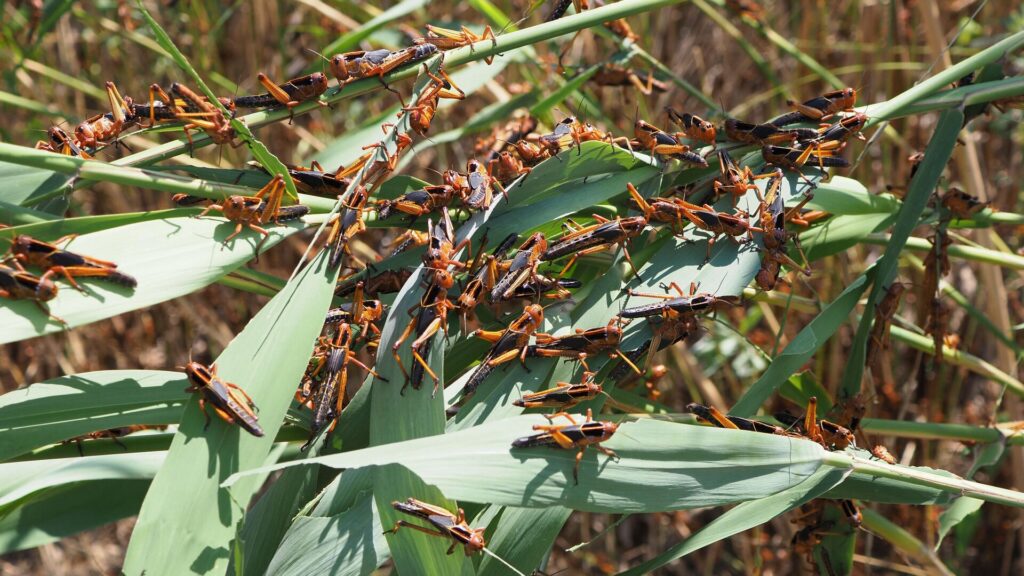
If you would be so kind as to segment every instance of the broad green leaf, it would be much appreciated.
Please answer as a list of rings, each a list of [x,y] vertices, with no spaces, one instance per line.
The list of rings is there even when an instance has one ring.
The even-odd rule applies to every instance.
[[[118,270],[135,278],[139,284],[133,289],[116,285],[98,279],[86,278],[79,281],[86,292],[80,293],[61,281],[58,296],[48,303],[50,311],[73,327],[79,326],[178,297],[205,287],[254,257],[260,236],[254,232],[246,231],[226,246],[222,241],[236,229],[234,224],[217,217],[191,218],[180,217],[157,221],[142,222],[79,236],[67,248],[84,255],[117,263]],[[0,344],[64,330],[60,323],[50,318],[31,301],[13,301],[5,299],[0,302]],[[302,222],[294,222],[289,225],[270,227],[270,236],[262,243],[261,250],[268,249],[290,234],[302,229]]]
[[[957,498],[949,507],[940,514],[939,521],[938,537],[935,544],[934,549],[938,551],[943,541],[950,531],[971,515],[979,512],[985,501],[973,498],[964,496]]]
[[[278,550],[278,554],[268,568],[267,573],[285,576],[345,575],[358,576],[371,573],[388,557],[387,542],[377,515],[371,493],[365,492],[351,508],[336,515],[303,517],[297,518]]]
[[[195,209],[171,209],[145,212],[134,212],[104,215],[63,218],[57,220],[26,223],[9,228],[0,229],[0,246],[6,247],[9,239],[18,234],[25,234],[37,239],[51,242],[70,234],[83,235],[132,224],[154,220],[160,220],[195,215]]]
[[[487,547],[498,556],[514,565],[522,572],[528,574],[537,569],[543,559],[550,550],[552,543],[571,514],[571,510],[558,506],[551,506],[544,508],[523,508],[510,506],[502,509],[495,532],[487,538]],[[506,575],[511,573],[506,566],[490,556],[483,556],[477,570],[480,575]]]
[[[815,224],[813,228],[800,234],[800,241],[809,260],[814,261],[842,251],[857,244],[867,235],[888,228],[893,222],[901,203],[889,195],[873,195],[858,181],[836,175],[828,181],[820,181],[814,192],[814,198],[807,204],[807,208],[826,211],[834,215],[823,222]]]
[[[310,575],[319,574],[366,574],[388,559],[390,554],[376,510],[372,493],[374,473],[369,469],[347,471],[337,476],[290,525],[267,570],[268,574]]]
[[[818,468],[824,453],[820,446],[802,439],[648,420],[623,423],[606,446],[618,453],[618,461],[588,449],[579,468],[579,486],[573,483],[572,472],[576,451],[547,448],[513,449],[510,442],[532,432],[531,425],[548,422],[537,414],[492,421],[467,430],[270,467],[274,469],[316,463],[335,468],[354,468],[398,463],[454,499],[514,506],[541,507],[556,504],[587,511],[616,513],[662,511],[730,503],[770,495],[802,482]],[[257,471],[247,471],[229,478],[228,486]],[[636,478],[644,478],[645,490],[635,490]]]
[[[9,226],[14,226],[44,223],[51,221],[57,220],[57,217],[47,212],[31,208],[26,208],[6,202],[0,201],[0,223]]]
[[[378,199],[393,199],[410,191],[420,189],[431,184],[427,182],[417,178],[405,175],[399,175],[386,180],[375,192],[374,197]],[[398,222],[397,216],[394,221]]]
[[[895,220],[895,215],[891,212],[859,215],[841,215],[832,217],[822,223],[815,225],[812,229],[800,234],[799,238],[809,261],[815,261],[844,251],[858,244],[870,234],[887,229]]]
[[[834,176],[826,181],[819,181],[813,193],[815,197],[806,204],[807,208],[823,210],[838,215],[863,215],[881,213],[889,214],[899,210],[900,202],[890,194],[871,194],[860,181],[840,176]]]
[[[93,481],[128,480],[151,480],[164,461],[166,454],[162,452],[144,452],[133,454],[118,454],[72,458],[0,463],[0,515],[7,513],[54,488],[71,484]]]
[[[305,368],[331,298],[336,272],[326,269],[327,253],[321,253],[254,317],[216,361],[220,377],[243,387],[260,409],[260,422],[267,435],[257,438],[215,417],[208,428],[203,426],[206,418],[195,399],[187,404],[182,421],[167,458],[144,503],[129,546],[125,562],[125,572],[132,575],[175,574],[221,572],[226,568],[237,525],[256,486],[251,480],[229,490],[221,488],[218,483],[233,473],[262,465],[266,459],[295,389]]]
[[[71,177],[52,171],[0,161],[0,180],[5,184],[3,189],[0,193],[0,201],[22,206],[33,206],[39,197],[44,197],[67,186],[70,181]]]
[[[849,520],[839,503],[833,503],[836,505],[826,506],[822,512],[821,518],[822,526],[831,526],[826,530],[822,530],[821,542],[813,547],[812,555],[820,573],[826,573],[830,570],[837,576],[849,576],[852,572],[857,539],[859,530]],[[870,531],[870,526],[864,526]]]
[[[315,493],[318,468],[313,467],[291,469],[279,476],[259,498],[245,516],[240,536],[241,543],[235,543],[242,547],[243,566],[239,567],[233,557],[228,569],[229,574],[238,572],[249,575],[260,576],[267,573],[268,566],[289,528],[290,522]]]
[[[846,474],[843,470],[821,468],[802,482],[787,489],[760,499],[742,503],[721,515],[694,535],[677,545],[670,548],[656,557],[619,575],[628,576],[646,574],[679,558],[713,543],[764,523],[819,496],[831,487],[841,482]]]
[[[589,209],[596,204],[625,193],[627,182],[639,185],[658,175],[658,171],[651,166],[640,165],[625,171],[600,174],[583,181],[577,181],[557,187],[554,194],[539,199],[531,198],[529,205],[523,205],[490,219],[488,227],[488,236],[498,241],[513,232],[519,232],[525,238],[524,222],[536,222],[545,226],[539,230],[550,236],[557,233],[559,224],[564,218],[583,210]],[[523,188],[544,184],[532,181],[536,174],[532,173],[523,180]],[[553,160],[547,160],[543,165]]]
[[[288,563],[275,557],[266,574],[309,576],[322,574],[358,576],[371,573],[388,558],[387,541],[382,533],[384,529],[376,515],[373,497],[366,493],[355,505],[336,516],[326,517],[304,517],[296,520],[292,530],[278,549],[279,553],[289,552]]]
[[[180,420],[184,402],[189,395],[184,391],[188,384],[181,372],[119,370],[84,373],[62,377],[12,391],[0,397],[0,433],[5,438],[0,447],[0,461],[7,460],[36,448],[96,431],[137,424],[154,425],[175,423]]]
[[[150,483],[149,480],[105,480],[80,482],[49,489],[2,515],[0,519],[0,554],[42,546],[68,536],[137,514]]]

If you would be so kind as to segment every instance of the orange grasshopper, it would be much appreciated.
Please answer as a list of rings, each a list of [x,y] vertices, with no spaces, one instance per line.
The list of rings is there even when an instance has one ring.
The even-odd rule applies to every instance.
[[[778,176],[778,171],[755,176],[747,165],[741,170],[726,150],[720,149],[718,155],[721,177],[714,181],[713,188],[716,195],[727,193],[731,195],[733,200],[733,207],[735,208],[739,198],[743,196],[750,190],[758,190],[754,183],[755,180]]]
[[[114,142],[123,130],[137,121],[131,101],[122,97],[113,83],[108,81],[105,88],[110,106],[111,112],[94,116],[80,123],[75,129],[75,139],[79,147],[86,148],[94,148]]]
[[[783,129],[769,123],[754,124],[730,118],[724,121],[724,130],[728,139],[737,142],[758,145],[771,145],[792,144],[798,141],[806,141],[816,139],[820,134],[815,130],[807,128]]]
[[[244,227],[263,235],[261,243],[269,237],[269,232],[262,227],[271,221],[278,223],[299,219],[309,213],[309,207],[302,205],[280,206],[285,189],[284,181],[282,175],[277,175],[253,196],[232,195],[220,204],[211,203],[196,217],[202,217],[214,210],[220,211],[227,220],[236,223],[234,231],[224,241],[225,245],[241,233]],[[177,204],[188,205],[194,202],[195,197],[179,194],[172,198]]]
[[[790,147],[767,145],[763,146],[761,152],[765,162],[771,165],[796,172],[811,188],[817,188],[816,184],[800,171],[810,162],[822,169],[827,167],[840,168],[849,167],[849,161],[837,155],[840,149],[821,143],[812,143]]]
[[[686,294],[673,282],[663,288],[667,290],[674,289],[679,296],[664,294],[651,294],[628,290],[628,295],[661,299],[658,303],[636,306],[622,310],[618,315],[625,319],[646,318],[652,323],[653,338],[645,345],[648,354],[643,370],[648,370],[657,351],[685,338],[699,327],[698,316],[703,313],[712,312],[722,305],[731,305],[736,298],[732,296],[719,297],[706,292],[698,293],[696,284],[691,284],[689,294]],[[624,360],[633,358],[633,354],[623,357]],[[651,320],[660,317],[660,322]]]
[[[540,258],[547,249],[548,243],[543,234],[538,232],[530,236],[521,246],[508,264],[504,274],[500,275],[494,283],[489,295],[490,302],[500,302],[514,297],[518,289],[528,282],[536,282],[538,278],[537,269],[541,262]]]
[[[494,288],[505,266],[504,255],[514,244],[518,239],[518,234],[511,233],[485,257],[483,248],[478,252],[477,256],[467,269],[467,275],[470,279],[462,290],[456,301],[457,307],[460,312],[460,325],[463,331],[466,331],[469,318],[473,315],[477,306],[484,301],[484,294],[489,294]]]
[[[345,303],[338,307],[328,310],[325,318],[324,325],[337,325],[344,323],[355,325],[360,329],[360,333],[365,340],[371,340],[380,336],[380,330],[375,323],[380,321],[384,317],[385,306],[380,300],[372,299],[364,299],[364,281],[359,281],[355,285],[351,302]]]
[[[665,156],[677,159],[690,164],[701,167],[707,167],[707,162],[702,156],[691,150],[690,146],[683,144],[677,136],[669,134],[654,126],[642,120],[637,120],[634,129],[635,140],[629,144],[649,151],[656,156]]]
[[[854,88],[849,87],[839,90],[831,91],[801,103],[790,100],[786,102],[794,111],[772,119],[769,123],[779,127],[803,121],[824,121],[843,111],[852,111],[857,99],[857,94]]]
[[[358,360],[352,348],[353,339],[351,325],[343,322],[337,325],[334,338],[321,338],[303,380],[303,391],[309,389],[307,396],[313,396],[313,414],[310,420],[310,438],[301,448],[302,452],[310,447],[324,427],[328,426],[328,434],[334,431],[345,402],[348,378],[348,365],[352,363],[367,371],[379,379],[387,381],[372,369]]]
[[[228,424],[237,424],[252,435],[262,437],[265,433],[259,424],[252,399],[238,386],[217,377],[215,365],[208,367],[195,361],[191,361],[183,368],[191,386],[185,390],[189,392],[196,392],[200,393],[199,406],[206,419],[204,431],[209,427],[211,421],[209,413],[205,410],[207,402],[212,405],[215,413]]]
[[[757,192],[760,203],[761,230],[763,235],[764,249],[761,268],[756,276],[757,285],[764,290],[770,290],[775,287],[783,264],[810,276],[811,271],[797,236],[790,233],[785,227],[787,222],[802,222],[799,217],[800,209],[814,197],[808,193],[799,204],[786,210],[780,191],[782,180],[781,172],[777,172],[769,186],[764,198]],[[791,237],[804,264],[801,265],[791,258],[786,252]]]
[[[344,88],[348,83],[364,78],[377,77],[386,89],[397,94],[401,101],[401,94],[389,87],[384,81],[384,75],[405,64],[423,60],[437,53],[438,47],[430,43],[410,47],[397,51],[382,49],[370,51],[356,51],[335,55],[329,61],[330,69],[339,82],[339,90]]]
[[[431,72],[428,66],[423,64],[424,72],[431,80],[429,84],[422,91],[414,104],[402,109],[409,114],[408,121],[413,130],[425,137],[429,129],[440,99],[444,98],[458,100],[463,100],[466,96],[464,91],[455,84],[443,68],[439,68],[437,76]]]
[[[509,362],[518,357],[521,363],[525,366],[525,359],[528,353],[530,336],[538,330],[543,322],[544,315],[542,306],[535,304],[530,304],[525,307],[522,315],[511,323],[506,329],[495,331],[476,330],[471,335],[493,343],[492,347],[468,379],[462,391],[463,401],[468,400],[496,366]]]
[[[871,450],[872,456],[891,465],[895,465],[897,461],[895,457],[891,454],[885,446],[881,445],[876,445]]]
[[[369,197],[369,193],[364,186],[360,185],[355,188],[342,205],[340,213],[332,218],[326,242],[331,248],[328,264],[332,269],[340,266],[345,255],[362,267],[361,263],[357,261],[350,248],[350,244],[354,237],[366,229],[363,214]]]
[[[988,207],[990,203],[980,201],[979,199],[956,187],[950,187],[941,197],[941,204],[947,210],[957,219],[968,219]]]
[[[465,555],[469,556],[484,549],[486,544],[483,535],[485,528],[473,529],[468,526],[465,517],[464,512],[461,508],[454,514],[443,508],[417,500],[413,498],[409,498],[404,502],[393,501],[392,505],[396,510],[419,518],[426,521],[432,525],[433,529],[410,523],[403,520],[396,521],[394,527],[384,533],[397,533],[401,527],[407,527],[434,536],[445,538],[450,538],[454,541],[446,554],[452,554],[456,546],[460,544],[464,545]]]
[[[709,145],[714,146],[716,141],[716,129],[713,123],[703,119],[695,115],[687,113],[680,113],[670,107],[666,109],[671,120],[682,129],[682,134],[689,139],[704,143]]]
[[[606,63],[602,65],[590,79],[590,81],[600,86],[609,86],[613,87],[624,86],[633,86],[641,93],[648,96],[656,92],[665,92],[669,89],[666,83],[656,79],[653,74],[613,64]]]
[[[618,430],[618,423],[594,421],[592,415],[592,410],[588,408],[585,422],[579,424],[570,414],[563,412],[545,417],[552,423],[556,417],[562,416],[570,421],[572,425],[534,425],[533,429],[543,433],[515,439],[512,444],[512,448],[528,448],[545,446],[566,449],[578,449],[573,470],[574,483],[578,485],[578,469],[587,446],[592,445],[602,453],[614,459],[618,459],[617,453],[602,446],[601,443],[608,440]]]
[[[603,392],[602,386],[594,382],[595,372],[584,371],[580,383],[576,384],[564,382],[559,382],[557,387],[523,395],[520,399],[513,401],[513,405],[525,408],[555,408],[559,410],[565,410],[575,406],[581,402],[593,399]]]
[[[893,385],[890,366],[890,332],[892,321],[898,310],[901,298],[906,289],[905,285],[899,282],[893,282],[886,291],[885,296],[877,303],[867,346],[865,363],[875,380],[887,388]],[[851,430],[855,430],[856,426],[850,425]]]
[[[432,395],[436,393],[440,385],[440,380],[427,361],[434,337],[438,331],[443,331],[447,336],[447,313],[457,307],[447,299],[447,291],[455,284],[452,275],[446,270],[434,270],[432,281],[418,304],[419,312],[409,323],[392,348],[392,355],[406,378],[401,393],[411,384],[415,390],[420,388],[424,371],[432,377],[434,384]],[[407,372],[397,351],[402,343],[414,333],[416,337],[410,347],[413,358],[411,370]]]
[[[791,435],[781,427],[766,423],[736,416],[731,416],[724,414],[714,407],[695,403],[690,403],[685,406],[686,411],[696,416],[699,422],[707,423],[719,428],[732,429],[779,435]]]
[[[567,255],[573,254],[562,271],[563,275],[578,258],[605,250],[614,245],[622,246],[626,259],[635,275],[639,278],[639,274],[625,245],[628,240],[640,234],[646,228],[648,221],[645,216],[628,217],[611,220],[595,215],[597,222],[588,226],[576,227],[551,244],[541,257],[541,261],[551,261]]]
[[[192,143],[191,130],[198,129],[204,130],[214,143],[218,145],[230,144],[234,148],[244,145],[244,141],[235,142],[236,133],[230,122],[219,108],[210,103],[207,99],[197,94],[187,87],[175,82],[171,87],[172,94],[182,99],[199,112],[178,111],[175,115],[176,119],[187,122],[183,128],[191,147]]]
[[[267,93],[257,95],[236,97],[233,101],[236,107],[245,108],[263,108],[278,105],[282,105],[288,108],[291,122],[294,108],[305,101],[316,100],[321,107],[328,107],[327,103],[317,99],[328,89],[328,79],[324,74],[319,72],[291,79],[279,85],[270,80],[268,76],[261,72],[257,76],[258,81],[267,89]]]
[[[84,291],[74,278],[79,277],[90,277],[101,278],[129,288],[135,288],[138,282],[132,277],[117,270],[117,265],[111,262],[96,259],[74,253],[50,243],[35,239],[26,235],[19,235],[14,238],[8,252],[18,267],[25,266],[34,266],[45,270],[39,281],[44,283],[53,276],[62,275],[77,290]],[[65,241],[70,241],[75,236],[69,236],[56,240],[58,244]]]
[[[473,44],[489,39],[492,41],[492,46],[497,47],[496,35],[488,24],[479,36],[464,26],[458,31],[427,24],[427,35],[414,40],[415,45],[432,45],[443,51],[465,46],[469,46],[471,51],[475,51]],[[493,61],[494,55],[485,58],[485,62],[490,65]]]
[[[817,420],[817,398],[811,396],[808,400],[807,411],[802,419],[785,412],[774,414],[775,419],[791,429],[797,430],[800,434],[830,450],[842,450],[851,445],[855,445],[855,438],[853,433],[845,427],[826,420]]]
[[[622,320],[614,315],[605,326],[587,329],[576,329],[574,333],[561,336],[553,336],[539,332],[536,336],[537,345],[530,346],[527,356],[551,358],[561,357],[577,359],[589,371],[586,361],[587,357],[608,352],[610,357],[618,356],[632,368],[637,374],[642,373],[618,347],[622,337]]]
[[[47,315],[62,324],[67,324],[64,320],[52,314],[45,303],[57,297],[58,287],[53,281],[37,277],[27,272],[0,264],[0,297],[12,300],[31,300]]]
[[[59,154],[86,159],[93,158],[78,144],[79,143],[60,127],[54,126],[47,130],[48,140],[41,140],[36,143],[35,149],[43,150]]]

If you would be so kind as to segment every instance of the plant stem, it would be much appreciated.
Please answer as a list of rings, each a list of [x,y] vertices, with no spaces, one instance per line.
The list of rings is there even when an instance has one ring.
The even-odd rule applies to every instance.
[[[1019,396],[1024,397],[1024,384],[999,369],[988,362],[971,354],[943,346],[943,358],[953,364],[964,367],[983,376],[987,377],[1006,387]],[[890,331],[891,337],[925,353],[934,354],[934,343],[930,337],[918,334],[897,326],[891,326]]]
[[[852,468],[855,472],[875,477],[888,478],[899,481],[912,483],[921,486],[926,486],[961,495],[974,497],[990,502],[1017,507],[1024,507],[1024,493],[988,485],[961,478],[930,473],[919,469],[885,464],[838,452],[831,452],[826,455],[825,462],[838,468]]]
[[[38,168],[72,176],[86,185],[92,182],[108,182],[174,193],[183,193],[213,199],[222,199],[232,195],[251,196],[254,192],[252,188],[209,181],[162,172],[119,166],[96,160],[88,160],[0,142],[0,161]],[[300,203],[309,206],[311,210],[324,212],[329,210],[336,204],[335,200],[300,194]],[[35,203],[63,194],[64,190],[59,190],[33,198]]]
[[[1024,436],[1007,436],[997,428],[980,427],[963,424],[907,421],[870,418],[864,418],[861,422],[861,427],[864,431],[878,435],[929,440],[948,440],[964,442],[990,443],[1001,441],[1004,437],[1008,444],[1015,445],[1024,443]]]
[[[996,264],[1006,268],[1017,270],[1024,270],[1024,258],[1015,254],[996,251],[988,249],[959,245],[953,245],[948,248],[948,254],[953,257],[987,263]],[[928,241],[922,238],[912,237],[907,240],[904,248],[917,252],[928,252],[933,248]],[[871,234],[860,241],[864,243],[884,246],[889,243],[889,235],[883,234]]]

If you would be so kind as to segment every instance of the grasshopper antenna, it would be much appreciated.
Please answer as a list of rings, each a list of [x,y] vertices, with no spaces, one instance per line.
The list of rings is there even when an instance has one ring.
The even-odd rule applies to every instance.
[[[305,50],[314,54],[321,58],[323,62],[327,63],[331,60],[330,59],[315,50],[309,48],[305,48]]]

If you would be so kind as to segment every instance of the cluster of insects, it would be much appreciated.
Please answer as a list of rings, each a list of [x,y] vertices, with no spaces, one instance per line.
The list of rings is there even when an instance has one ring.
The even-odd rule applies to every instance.
[[[792,225],[806,226],[828,214],[804,210],[816,185],[801,170],[848,167],[841,153],[866,124],[868,116],[854,110],[857,92],[851,87],[790,104],[792,110],[762,124],[727,118],[720,126],[690,113],[667,109],[674,131],[637,119],[631,136],[616,136],[572,115],[546,129],[531,115],[519,115],[479,141],[464,168],[446,168],[437,182],[388,199],[376,194],[413,143],[413,134],[426,138],[441,100],[462,100],[467,95],[449,76],[441,62],[434,70],[422,63],[426,82],[410,103],[403,100],[398,122],[381,126],[386,138],[367,146],[359,159],[330,171],[318,164],[288,167],[288,176],[303,193],[340,199],[323,240],[329,265],[342,271],[335,294],[343,303],[329,311],[294,398],[309,413],[310,436],[304,451],[335,429],[346,402],[350,369],[364,370],[384,384],[419,391],[428,377],[433,395],[445,385],[427,360],[439,334],[449,334],[449,313],[457,313],[462,331],[491,345],[468,376],[448,415],[457,414],[499,366],[518,361],[526,366],[536,358],[567,358],[585,368],[579,382],[561,382],[549,389],[524,394],[514,404],[525,409],[551,409],[547,423],[533,426],[533,434],[509,440],[512,451],[545,447],[576,451],[572,481],[579,484],[579,466],[588,445],[613,459],[617,453],[601,444],[614,436],[620,425],[567,411],[604,393],[587,360],[603,355],[620,361],[606,376],[613,379],[648,373],[657,352],[699,330],[701,317],[737,302],[736,298],[667,284],[663,295],[630,290],[628,294],[656,301],[624,308],[602,325],[577,328],[566,336],[543,333],[544,300],[567,300],[582,283],[567,275],[580,258],[620,248],[635,277],[641,276],[628,250],[632,240],[657,227],[681,236],[697,232],[707,240],[706,263],[715,242],[723,237],[759,247],[762,262],[754,280],[761,290],[772,290],[779,284],[783,266],[808,276],[812,273]],[[712,154],[718,166],[711,188],[714,197],[732,200],[730,209],[692,202],[669,190],[647,198],[631,183],[622,192],[633,202],[637,214],[608,218],[595,215],[588,225],[566,219],[561,234],[510,235],[493,244],[460,239],[452,216],[488,210],[543,161],[570,153],[591,140],[646,154],[665,165],[678,161],[687,167],[708,168]],[[117,143],[128,128],[179,122],[191,142],[193,132],[202,131],[217,145],[240,145],[232,121],[239,109],[295,106],[320,99],[330,85],[326,73],[314,73],[278,84],[262,73],[256,76],[266,93],[211,100],[182,84],[151,85],[145,104],[123,96],[112,82],[105,85],[111,111],[82,121],[71,134],[54,126],[36,148],[87,159],[101,147]],[[394,243],[393,255],[421,247],[423,293],[389,351],[405,380],[391,383],[377,375],[371,358],[377,358],[386,307],[379,295],[398,292],[415,273],[409,268],[378,270],[358,257],[352,245],[371,213],[380,221],[408,228]],[[78,289],[75,277],[97,277],[133,288],[136,281],[109,263],[79,255],[54,245],[19,235],[0,269],[0,297],[32,299],[42,305],[58,293],[53,278],[65,278]],[[489,27],[481,34],[429,26],[426,34],[404,49],[347,52],[327,59],[340,90],[357,79],[383,77],[400,66],[416,65],[441,51],[498,39]],[[185,195],[173,197],[180,206],[205,205],[200,216],[216,211],[236,226],[225,243],[248,229],[266,238],[268,225],[298,219],[309,213],[306,206],[285,203],[285,176],[277,175],[255,194],[216,201]],[[782,426],[726,415],[711,407],[691,403],[688,408],[700,421],[717,427],[804,438],[836,451],[853,445],[859,416],[852,413],[836,422],[817,418],[813,397],[804,416],[776,415]],[[218,377],[216,367],[190,361],[184,370],[209,424],[208,403],[218,417],[257,437],[264,436],[255,404],[242,387]],[[411,498],[392,504],[396,510],[427,522],[430,528],[399,520],[390,532],[406,527],[453,540],[449,554],[461,543],[468,555],[486,548],[481,529],[470,528],[463,514]],[[666,88],[651,75],[616,65],[604,65],[592,80],[604,86],[632,86],[644,94]],[[509,303],[523,310],[497,330],[470,329],[483,306],[496,318]],[[650,324],[651,338],[629,353],[620,349],[624,327],[642,321]],[[729,151],[752,145],[758,147],[767,170],[759,174],[735,161]],[[797,205],[785,207],[782,188],[789,170],[809,185]],[[868,365],[879,364],[873,355],[887,346],[887,323],[877,321]],[[624,20],[605,23],[616,35],[636,39]],[[752,191],[758,200],[752,212],[738,209],[738,201]],[[839,502],[853,524],[861,516],[852,500]],[[950,197],[948,206],[970,213],[969,199]],[[549,19],[559,18],[574,1],[559,2]],[[754,2],[729,2],[752,15]],[[408,348],[412,361],[403,363],[400,349]],[[31,275],[23,266],[41,268],[42,276]],[[875,456],[892,461],[883,446]],[[411,228],[425,219],[425,233]],[[809,529],[800,542],[816,537]]]

